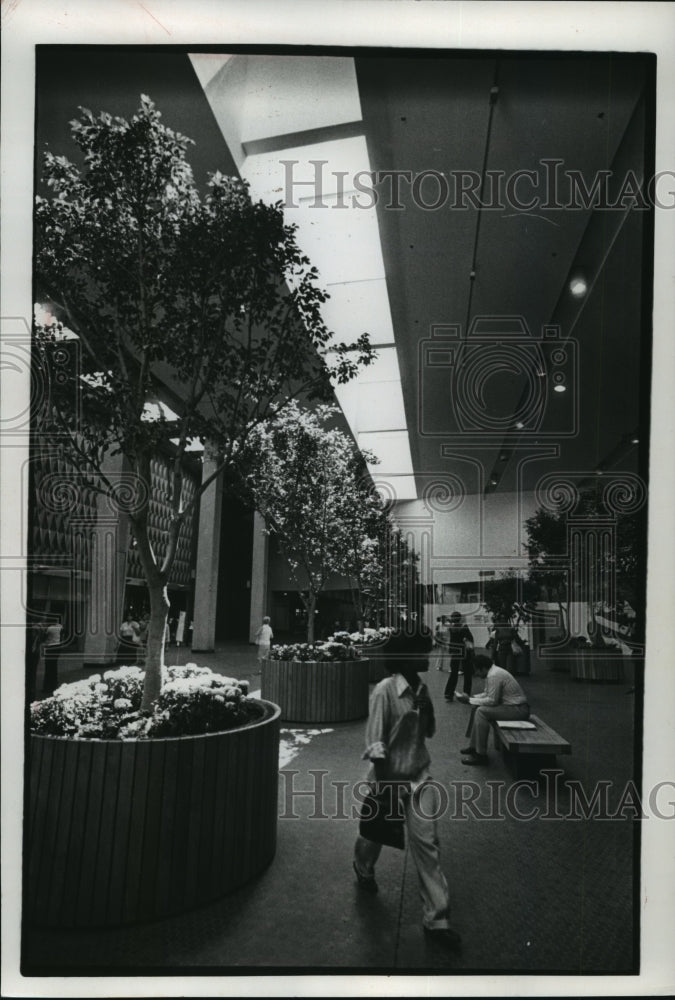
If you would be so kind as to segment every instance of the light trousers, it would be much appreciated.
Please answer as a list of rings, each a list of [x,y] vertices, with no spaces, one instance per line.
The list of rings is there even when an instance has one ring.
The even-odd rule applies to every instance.
[[[525,704],[513,705],[479,706],[475,714],[470,739],[470,744],[478,754],[486,754],[489,734],[492,722],[496,720],[526,720],[530,714],[529,704]]]
[[[431,929],[449,928],[449,895],[447,883],[440,865],[440,853],[435,816],[439,813],[440,796],[437,788],[432,784],[424,782],[411,793],[403,793],[402,797],[405,813],[406,830],[409,848],[417,869],[420,895],[422,901],[424,926]],[[372,875],[383,846],[359,836],[355,845],[354,860],[359,871],[365,875]]]

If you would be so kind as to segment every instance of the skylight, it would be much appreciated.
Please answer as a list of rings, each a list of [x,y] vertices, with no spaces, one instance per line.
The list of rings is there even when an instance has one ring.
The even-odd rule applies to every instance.
[[[350,340],[366,331],[380,351],[378,361],[346,386],[335,386],[335,393],[359,447],[373,451],[381,460],[371,471],[378,481],[389,483],[390,494],[400,499],[415,499],[416,492],[376,211],[363,208],[369,201],[356,187],[354,178],[371,172],[364,134],[344,135],[345,125],[352,130],[362,117],[353,60],[348,58],[257,56],[233,56],[205,84],[206,95],[243,178],[249,182],[253,197],[268,203],[283,202],[285,221],[297,225],[298,243],[319,272],[319,282],[331,296],[323,311],[324,320],[339,341]],[[201,81],[208,71],[203,54],[190,56]]]

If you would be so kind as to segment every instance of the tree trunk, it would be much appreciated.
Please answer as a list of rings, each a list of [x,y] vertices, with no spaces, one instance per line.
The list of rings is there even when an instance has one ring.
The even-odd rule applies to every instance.
[[[364,617],[360,597],[360,589],[356,588],[351,588],[352,603],[354,609],[357,628],[357,632],[363,632],[364,622]]]
[[[308,593],[308,599],[306,604],[308,617],[307,626],[307,641],[310,645],[314,643],[315,625],[315,612],[317,596],[311,587]]]
[[[148,581],[148,588],[150,600],[150,617],[146,642],[145,665],[145,677],[141,710],[150,710],[161,692],[162,682],[162,670],[164,663],[164,649],[167,618],[170,605],[166,583],[159,577],[152,582]]]
[[[145,674],[141,710],[149,712],[161,692],[162,682],[162,670],[164,663],[164,644],[166,624],[170,605],[167,590],[167,584],[173,558],[160,570],[148,534],[148,506],[147,501],[140,511],[130,519],[146,581],[150,602],[150,618],[146,635]],[[143,455],[137,470],[140,477],[148,486],[148,497],[150,492],[151,475],[149,456]]]

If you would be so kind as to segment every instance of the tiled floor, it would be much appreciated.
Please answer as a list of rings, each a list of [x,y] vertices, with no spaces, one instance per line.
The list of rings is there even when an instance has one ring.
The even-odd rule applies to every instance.
[[[543,786],[521,786],[512,803],[528,819],[500,813],[515,785],[502,757],[491,749],[489,770],[463,768],[457,750],[463,743],[469,707],[443,701],[444,675],[435,671],[426,675],[436,708],[438,733],[430,743],[434,776],[448,790],[448,807],[439,821],[443,865],[451,890],[454,924],[464,939],[460,954],[440,954],[427,944],[422,934],[416,872],[409,854],[385,848],[378,867],[379,895],[366,895],[355,884],[350,862],[357,821],[340,818],[333,781],[353,782],[362,776],[363,722],[317,727],[284,726],[282,741],[277,854],[271,866],[255,880],[224,900],[181,916],[139,926],[76,932],[24,929],[24,972],[32,974],[159,974],[331,971],[391,972],[630,973],[637,964],[633,861],[637,846],[631,808],[613,819],[573,818],[570,782],[579,782],[590,801],[595,783],[605,781],[610,815],[615,812],[627,783],[639,770],[633,759],[635,695],[627,684],[583,684],[535,663],[532,675],[522,680],[535,711],[572,743],[573,755],[557,760],[564,770],[554,799]],[[254,647],[230,645],[210,655],[182,653],[187,658],[251,680],[251,691],[257,687]],[[295,796],[289,809],[289,790],[311,790],[316,769],[326,771],[325,819],[312,818],[313,799]],[[78,666],[65,664],[61,680],[80,674]],[[475,810],[460,801],[476,794]]]

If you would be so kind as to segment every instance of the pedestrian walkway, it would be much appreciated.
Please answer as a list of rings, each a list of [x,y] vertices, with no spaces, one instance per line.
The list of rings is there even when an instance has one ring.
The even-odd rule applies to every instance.
[[[634,695],[627,684],[579,683],[534,661],[532,675],[521,679],[534,711],[572,743],[573,754],[558,761],[565,773],[555,797],[546,794],[547,784],[517,787],[502,757],[491,747],[488,769],[463,767],[458,750],[464,743],[469,706],[442,699],[446,675],[433,671],[426,676],[437,713],[437,735],[429,743],[433,775],[448,791],[447,806],[439,820],[442,862],[450,888],[453,926],[462,934],[463,948],[458,954],[440,952],[423,937],[416,873],[409,853],[384,849],[378,868],[379,894],[365,894],[355,883],[350,861],[358,822],[351,817],[351,788],[362,776],[363,722],[305,727],[282,722],[277,853],[271,865],[259,877],[221,901],[183,915],[143,925],[90,931],[29,930],[24,931],[24,972],[55,975],[238,973],[374,972],[487,973],[629,973],[637,963],[633,867],[636,827],[631,809],[612,819],[574,819],[575,800],[568,782],[578,782],[590,803],[596,783],[605,781],[610,814],[615,812],[629,780],[640,770],[634,761]],[[208,655],[172,649],[180,663],[190,660],[251,681],[251,690],[258,688],[254,646],[229,644]],[[83,675],[77,664],[65,664],[60,680]]]

